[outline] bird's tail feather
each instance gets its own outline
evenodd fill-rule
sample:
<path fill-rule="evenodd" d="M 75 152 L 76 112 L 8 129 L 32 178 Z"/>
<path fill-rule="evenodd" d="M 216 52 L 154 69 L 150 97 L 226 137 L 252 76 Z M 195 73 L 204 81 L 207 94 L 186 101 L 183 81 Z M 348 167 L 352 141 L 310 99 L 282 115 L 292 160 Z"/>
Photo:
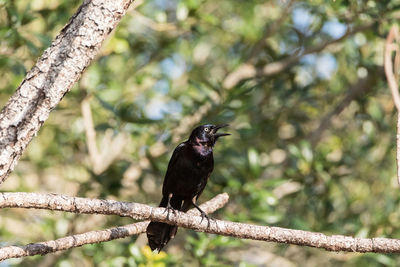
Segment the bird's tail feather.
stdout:
<path fill-rule="evenodd" d="M 173 225 L 168 224 L 159 222 L 151 222 L 148 226 L 146 230 L 147 235 L 149 244 L 151 250 L 158 250 L 159 253 L 165 245 L 172 239 L 174 238 L 177 232 L 178 227 Z M 172 197 L 170 201 L 172 208 L 176 210 L 180 210 L 182 205 L 182 200 Z M 168 197 L 164 196 L 161 201 L 159 207 L 166 207 L 168 203 Z"/>
<path fill-rule="evenodd" d="M 148 226 L 146 231 L 147 233 L 148 240 L 151 250 L 157 250 L 159 253 L 162 249 L 169 241 L 170 240 L 175 237 L 178 228 L 177 226 L 169 225 L 164 223 L 156 222 L 151 222 Z"/>

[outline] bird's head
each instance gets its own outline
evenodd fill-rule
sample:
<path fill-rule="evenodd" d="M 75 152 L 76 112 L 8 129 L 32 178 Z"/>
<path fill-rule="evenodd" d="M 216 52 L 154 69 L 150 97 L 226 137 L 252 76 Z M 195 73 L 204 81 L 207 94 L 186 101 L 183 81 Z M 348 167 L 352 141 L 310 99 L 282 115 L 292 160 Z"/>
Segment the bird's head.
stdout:
<path fill-rule="evenodd" d="M 190 143 L 194 145 L 197 145 L 213 147 L 218 138 L 224 136 L 231 135 L 228 133 L 217 133 L 218 130 L 224 127 L 229 126 L 228 124 L 222 124 L 218 125 L 206 124 L 207 125 L 202 125 L 195 128 L 192 132 L 189 138 Z"/>

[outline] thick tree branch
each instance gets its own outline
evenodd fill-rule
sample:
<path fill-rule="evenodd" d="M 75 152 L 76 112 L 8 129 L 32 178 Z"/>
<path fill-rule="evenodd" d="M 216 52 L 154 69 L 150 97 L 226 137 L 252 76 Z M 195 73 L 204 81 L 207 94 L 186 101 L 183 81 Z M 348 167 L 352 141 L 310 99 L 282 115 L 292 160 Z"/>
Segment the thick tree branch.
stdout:
<path fill-rule="evenodd" d="M 352 28 L 354 29 L 349 29 L 344 35 L 337 39 L 332 40 L 325 42 L 313 47 L 306 49 L 301 53 L 297 55 L 292 55 L 280 60 L 266 64 L 265 66 L 259 69 L 255 66 L 251 64 L 246 63 L 240 66 L 235 70 L 227 75 L 223 82 L 223 88 L 230 89 L 237 85 L 240 82 L 246 79 L 257 77 L 262 77 L 274 75 L 279 73 L 291 66 L 297 62 L 303 57 L 307 55 L 319 52 L 323 50 L 329 46 L 340 42 L 360 31 L 364 31 L 371 28 L 372 24 L 369 25 L 365 25 Z"/>
<path fill-rule="evenodd" d="M 57 105 L 72 86 L 80 77 L 82 73 L 96 55 L 102 43 L 124 15 L 132 0 L 85 0 L 67 24 L 24 79 L 19 87 L 0 113 L 0 183 L 4 181 L 12 170 L 30 141 L 48 117 L 50 112 Z"/>
<path fill-rule="evenodd" d="M 89 199 L 48 194 L 24 193 L 2 193 L 0 196 L 0 207 L 31 208 L 47 209 L 80 213 L 95 213 L 112 215 L 127 216 L 136 219 L 142 219 L 156 221 L 165 222 L 197 231 L 247 239 L 299 245 L 325 249 L 331 251 L 369 252 L 390 253 L 400 253 L 400 240 L 387 238 L 355 238 L 350 236 L 334 235 L 330 236 L 316 232 L 288 229 L 277 227 L 262 226 L 249 224 L 218 220 L 211 220 L 209 225 L 207 220 L 203 220 L 200 216 L 179 212 L 167 214 L 164 208 L 154 208 L 143 204 L 122 202 L 107 200 Z"/>
<path fill-rule="evenodd" d="M 11 258 L 16 258 L 28 256 L 39 255 L 37 254 L 43 255 L 49 253 L 60 251 L 89 244 L 104 242 L 139 234 L 145 232 L 148 224 L 151 221 L 145 221 L 118 227 L 97 231 L 92 231 L 80 234 L 73 235 L 53 240 L 30 244 L 23 246 L 9 246 L 0 248 L 0 261 Z M 218 209 L 223 207 L 228 201 L 229 197 L 226 193 L 224 194 L 220 194 L 199 206 L 207 213 L 212 213 Z M 196 209 L 192 209 L 187 213 L 194 215 L 201 215 Z"/>

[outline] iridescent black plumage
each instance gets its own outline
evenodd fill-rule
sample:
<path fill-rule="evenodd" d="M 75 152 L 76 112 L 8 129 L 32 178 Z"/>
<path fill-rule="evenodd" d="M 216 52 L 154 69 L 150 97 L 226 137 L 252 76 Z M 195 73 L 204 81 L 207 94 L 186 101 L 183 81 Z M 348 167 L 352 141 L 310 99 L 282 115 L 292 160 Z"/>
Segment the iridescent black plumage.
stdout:
<path fill-rule="evenodd" d="M 176 147 L 169 162 L 167 171 L 164 180 L 162 192 L 163 197 L 159 206 L 169 209 L 179 210 L 185 212 L 193 205 L 200 211 L 203 217 L 207 215 L 196 205 L 196 201 L 203 191 L 214 166 L 213 153 L 213 147 L 219 137 L 229 135 L 225 133 L 217 133 L 218 129 L 228 126 L 226 124 L 220 125 L 215 125 L 207 124 L 195 128 L 192 132 L 188 140 L 182 143 Z M 146 231 L 151 249 L 160 251 L 176 234 L 178 226 L 157 222 L 151 222 Z"/>

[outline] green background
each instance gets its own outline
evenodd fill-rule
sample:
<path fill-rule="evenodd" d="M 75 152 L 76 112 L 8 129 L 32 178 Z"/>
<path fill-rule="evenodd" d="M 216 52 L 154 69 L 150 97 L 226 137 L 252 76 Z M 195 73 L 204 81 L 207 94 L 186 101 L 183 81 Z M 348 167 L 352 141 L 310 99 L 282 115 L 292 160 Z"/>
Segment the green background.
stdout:
<path fill-rule="evenodd" d="M 359 237 L 383 237 L 400 238 L 400 189 L 396 179 L 395 144 L 396 112 L 382 71 L 384 40 L 390 27 L 398 21 L 400 1 L 330 1 L 178 0 L 138 0 L 106 41 L 98 55 L 79 81 L 56 108 L 30 144 L 14 171 L 0 189 L 6 191 L 49 192 L 76 196 L 113 199 L 157 205 L 160 199 L 162 180 L 172 151 L 180 142 L 185 140 L 194 126 L 203 123 L 229 123 L 232 136 L 221 139 L 216 146 L 214 154 L 216 166 L 200 202 L 204 202 L 221 192 L 229 192 L 230 203 L 212 216 L 221 219 Z M 398 266 L 400 259 L 397 255 L 345 253 L 334 253 L 312 248 L 236 239 L 180 229 L 177 236 L 166 248 L 166 253 L 150 254 L 145 235 L 72 249 L 59 253 L 4 261 L 1 265 L 50 266 L 295 266 Z M 4 105 L 32 66 L 80 5 L 81 1 L 19 0 L 0 0 L 0 105 Z M 71 234 L 131 223 L 130 219 L 113 216 L 79 215 L 47 211 L 8 209 L 0 212 L 0 238 L 2 246 L 51 240 Z M 99 151 L 105 154 L 102 162 L 110 161 L 101 172 L 96 171 L 89 157 L 81 108 L 83 99 L 88 99 L 92 111 Z M 226 78 L 244 64 L 253 65 L 258 72 L 227 89 Z M 262 69 L 275 63 L 286 66 L 270 75 L 263 74 Z M 106 149 L 117 151 L 115 157 L 110 156 Z"/>

